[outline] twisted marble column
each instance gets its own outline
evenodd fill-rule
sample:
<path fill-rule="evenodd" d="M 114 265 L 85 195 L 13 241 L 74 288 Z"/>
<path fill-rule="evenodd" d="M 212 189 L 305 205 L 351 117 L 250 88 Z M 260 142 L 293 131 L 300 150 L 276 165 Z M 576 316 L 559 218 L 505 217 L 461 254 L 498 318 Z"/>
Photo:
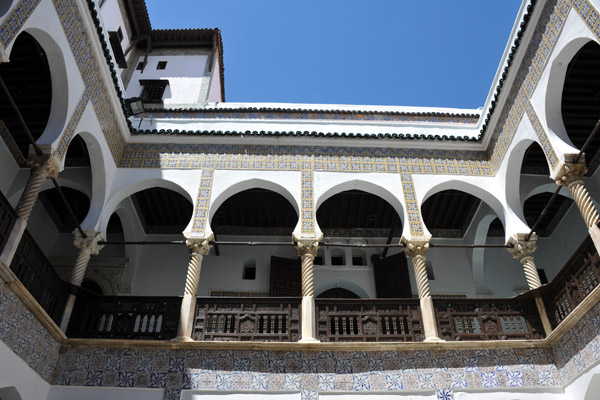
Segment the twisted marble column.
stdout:
<path fill-rule="evenodd" d="M 27 164 L 31 169 L 30 175 L 15 210 L 18 217 L 0 254 L 0 278 L 7 282 L 15 281 L 16 277 L 9 268 L 27 225 L 27 221 L 31 214 L 40 191 L 45 181 L 49 177 L 57 177 L 59 169 L 53 157 L 46 155 L 30 155 L 27 160 Z"/>
<path fill-rule="evenodd" d="M 567 186 L 571 192 L 583 218 L 589 233 L 597 250 L 600 252 L 600 228 L 598 225 L 600 222 L 600 215 L 591 198 L 586 188 L 582 178 L 587 172 L 587 168 L 585 164 L 585 156 L 581 157 L 576 164 L 575 161 L 576 155 L 572 154 L 565 154 L 565 162 L 561 164 L 554 174 L 554 178 L 556 183 L 561 186 Z"/>
<path fill-rule="evenodd" d="M 306 241 L 298 241 L 297 246 L 297 250 L 301 260 L 302 292 L 302 337 L 300 342 L 318 342 L 316 331 L 315 304 L 314 297 L 314 259 L 317 253 L 319 242 L 312 240 Z"/>
<path fill-rule="evenodd" d="M 190 256 L 184 290 L 184 295 L 182 301 L 180 315 L 180 320 L 178 332 L 178 337 L 173 340 L 178 341 L 193 341 L 192 337 L 193 323 L 195 311 L 196 298 L 200 276 L 203 257 L 208 255 L 212 246 L 210 243 L 212 237 L 208 238 L 187 238 L 186 243 L 190 252 Z"/>
<path fill-rule="evenodd" d="M 27 221 L 30 216 L 42 186 L 45 182 L 47 178 L 51 177 L 55 178 L 58 176 L 59 168 L 52 156 L 44 155 L 30 155 L 27 161 L 28 166 L 30 166 L 31 172 L 26 185 L 15 210 L 18 218 Z"/>
<path fill-rule="evenodd" d="M 412 259 L 420 302 L 422 318 L 423 318 L 423 328 L 426 342 L 443 341 L 439 338 L 436 318 L 426 268 L 426 254 L 429 248 L 429 243 L 427 239 L 411 240 L 402 237 L 401 242 L 404 246 L 404 252 L 406 256 Z"/>
<path fill-rule="evenodd" d="M 568 186 L 580 211 L 588 229 L 598 225 L 600 221 L 600 216 L 582 180 L 577 180 L 570 183 Z"/>
<path fill-rule="evenodd" d="M 523 266 L 525 276 L 530 290 L 534 290 L 542 286 L 533 255 L 537 247 L 536 242 L 538 236 L 534 233 L 526 240 L 528 234 L 524 233 L 518 233 L 511 236 L 507 244 L 513 246 L 508 248 L 508 250 L 514 258 L 519 260 Z M 552 329 L 543 300 L 539 296 L 534 299 L 547 337 L 552 331 Z"/>
<path fill-rule="evenodd" d="M 84 230 L 86 237 L 82 237 L 79 231 L 75 229 L 74 234 L 75 238 L 74 242 L 74 246 L 79 250 L 75 265 L 72 271 L 70 279 L 70 283 L 75 286 L 80 286 L 84 278 L 91 255 L 97 255 L 104 246 L 97 243 L 103 239 L 100 233 L 92 230 Z M 66 332 L 76 298 L 76 295 L 71 293 L 67 301 L 60 326 L 61 329 Z"/>

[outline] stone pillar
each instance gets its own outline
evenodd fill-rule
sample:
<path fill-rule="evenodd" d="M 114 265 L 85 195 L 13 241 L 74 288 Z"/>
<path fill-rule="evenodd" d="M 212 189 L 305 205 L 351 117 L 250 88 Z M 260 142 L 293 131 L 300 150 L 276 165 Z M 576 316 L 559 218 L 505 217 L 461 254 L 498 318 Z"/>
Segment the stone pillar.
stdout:
<path fill-rule="evenodd" d="M 301 260 L 302 294 L 302 305 L 301 324 L 302 334 L 300 342 L 306 343 L 309 342 L 320 342 L 317 338 L 314 292 L 314 259 L 317 253 L 319 242 L 312 240 L 307 241 L 297 241 L 297 250 Z"/>
<path fill-rule="evenodd" d="M 537 237 L 534 232 L 527 242 L 525 239 L 528 234 L 524 233 L 518 233 L 510 237 L 508 244 L 514 246 L 508 250 L 514 258 L 520 260 L 523 266 L 526 279 L 530 290 L 538 289 L 542 284 L 538 274 L 534 259 L 533 254 L 537 247 L 536 245 Z M 552 327 L 548 318 L 546 309 L 542 297 L 536 296 L 535 300 L 546 335 L 547 337 L 552 331 Z"/>
<path fill-rule="evenodd" d="M 10 234 L 7 242 L 0 256 L 0 261 L 8 268 L 9 268 L 19 243 L 27 225 L 27 221 L 30 216 L 40 191 L 47 178 L 52 177 L 54 178 L 58 176 L 59 168 L 53 157 L 49 155 L 30 155 L 27 160 L 27 164 L 31 169 L 30 176 L 19 201 L 16 208 L 16 213 L 18 218 Z M 6 275 L 5 280 L 10 281 L 10 277 Z"/>
<path fill-rule="evenodd" d="M 72 271 L 70 279 L 70 283 L 75 286 L 79 287 L 83 281 L 91 255 L 97 255 L 104 246 L 97 243 L 103 239 L 100 233 L 92 230 L 84 230 L 86 237 L 82 237 L 79 231 L 75 229 L 74 234 L 75 238 L 74 242 L 74 246 L 79 250 L 75 265 Z M 76 294 L 70 294 L 66 304 L 61 322 L 60 327 L 63 332 L 66 332 L 76 298 Z"/>
<path fill-rule="evenodd" d="M 575 155 L 569 154 L 565 154 L 565 163 L 562 163 L 554 176 L 556 183 L 561 186 L 567 186 L 571 192 L 583 218 L 589 233 L 595 245 L 596 249 L 600 252 L 600 229 L 598 225 L 600 221 L 600 216 L 586 188 L 582 178 L 588 170 L 583 156 L 577 164 L 573 163 Z"/>
<path fill-rule="evenodd" d="M 438 337 L 438 332 L 435 313 L 428 280 L 426 268 L 426 253 L 429 247 L 429 242 L 426 240 L 408 240 L 403 237 L 401 241 L 405 246 L 404 251 L 407 257 L 412 259 L 420 302 L 421 311 L 423 322 L 423 329 L 425 336 L 425 342 L 434 342 L 443 341 Z"/>
<path fill-rule="evenodd" d="M 181 307 L 178 335 L 174 340 L 179 341 L 193 341 L 191 336 L 193 331 L 196 300 L 197 291 L 199 282 L 202 262 L 204 256 L 208 255 L 212 246 L 208 243 L 213 239 L 212 238 L 187 238 L 186 243 L 190 251 L 190 257 Z"/>

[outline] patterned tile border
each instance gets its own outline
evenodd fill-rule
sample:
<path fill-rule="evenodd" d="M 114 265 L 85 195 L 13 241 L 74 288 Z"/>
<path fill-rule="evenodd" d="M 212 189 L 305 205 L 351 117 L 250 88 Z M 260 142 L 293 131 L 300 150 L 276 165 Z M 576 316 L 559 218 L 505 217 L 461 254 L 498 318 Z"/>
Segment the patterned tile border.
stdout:
<path fill-rule="evenodd" d="M 65 347 L 57 366 L 53 385 L 111 387 L 145 387 L 166 389 L 165 399 L 178 394 L 181 390 L 234 391 L 303 391 L 316 395 L 320 392 L 396 392 L 424 390 L 443 396 L 452 395 L 453 389 L 488 389 L 560 387 L 562 383 L 559 372 L 553 364 L 550 352 L 542 349 L 446 351 L 331 352 L 174 350 Z"/>
<path fill-rule="evenodd" d="M 5 283 L 0 283 L 0 340 L 4 343 L 46 381 L 51 383 L 55 365 L 58 363 L 60 346 L 45 328 L 26 307 Z"/>

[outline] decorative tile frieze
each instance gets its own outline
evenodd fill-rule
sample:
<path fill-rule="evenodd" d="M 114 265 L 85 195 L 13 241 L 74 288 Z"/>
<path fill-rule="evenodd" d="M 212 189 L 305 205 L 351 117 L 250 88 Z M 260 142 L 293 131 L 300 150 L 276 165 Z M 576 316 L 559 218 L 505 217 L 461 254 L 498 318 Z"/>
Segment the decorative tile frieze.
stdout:
<path fill-rule="evenodd" d="M 11 41 L 17 37 L 22 27 L 32 13 L 40 2 L 40 0 L 21 0 L 13 9 L 9 16 L 4 21 L 0 27 L 0 39 L 1 45 L 5 48 L 7 48 Z"/>
<path fill-rule="evenodd" d="M 214 173 L 214 169 L 203 169 L 202 172 L 199 188 L 194 211 L 192 231 L 192 236 L 205 237 L 206 224 L 208 223 L 208 215 L 211 192 Z"/>
<path fill-rule="evenodd" d="M 26 307 L 6 284 L 0 283 L 0 340 L 5 344 L 47 382 L 51 381 L 54 372 L 54 368 L 58 360 L 60 346 L 44 327 Z"/>
<path fill-rule="evenodd" d="M 546 158 L 551 166 L 551 170 L 554 170 L 559 161 L 555 151 L 552 145 L 544 128 L 541 123 L 535 110 L 532 104 L 528 101 L 526 111 L 528 117 L 539 140 L 539 143 L 544 152 Z"/>

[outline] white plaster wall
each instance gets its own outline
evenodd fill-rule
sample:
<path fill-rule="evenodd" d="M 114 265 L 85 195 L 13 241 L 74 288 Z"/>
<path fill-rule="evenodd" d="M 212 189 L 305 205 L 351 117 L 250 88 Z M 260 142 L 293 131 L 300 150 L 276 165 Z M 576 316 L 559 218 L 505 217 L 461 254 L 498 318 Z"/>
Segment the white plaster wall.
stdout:
<path fill-rule="evenodd" d="M 32 369 L 3 342 L 0 340 L 0 388 L 14 386 L 20 394 L 22 399 L 33 400 L 46 400 L 50 385 L 42 378 Z"/>
<path fill-rule="evenodd" d="M 121 42 L 121 47 L 124 53 L 130 44 L 130 40 L 121 11 L 118 4 L 118 0 L 105 0 L 103 4 L 100 8 L 100 16 L 106 32 L 113 31 L 118 31 L 119 27 L 120 27 L 123 34 L 123 39 Z M 115 67 L 122 71 L 124 70 L 120 68 L 115 63 Z"/>
<path fill-rule="evenodd" d="M 224 95 L 221 91 L 221 74 L 220 55 L 218 51 L 219 50 L 215 50 L 211 80 L 209 89 L 208 93 L 207 102 L 219 102 L 223 101 L 223 95 Z"/>
<path fill-rule="evenodd" d="M 211 78 L 203 76 L 209 56 L 203 55 L 149 55 L 146 67 L 143 72 L 136 69 L 133 73 L 132 77 L 126 92 L 128 97 L 135 97 L 140 96 L 143 87 L 138 81 L 145 79 L 168 79 L 169 83 L 163 95 L 164 106 L 202 104 L 206 101 L 199 98 L 201 91 L 203 80 Z M 165 70 L 156 70 L 158 61 L 168 61 Z M 140 57 L 136 63 L 143 62 L 144 57 Z"/>
<path fill-rule="evenodd" d="M 46 399 L 49 400 L 104 400 L 108 399 L 131 400 L 162 400 L 164 397 L 164 389 L 127 388 L 112 388 L 90 387 L 58 386 L 52 386 Z"/>

